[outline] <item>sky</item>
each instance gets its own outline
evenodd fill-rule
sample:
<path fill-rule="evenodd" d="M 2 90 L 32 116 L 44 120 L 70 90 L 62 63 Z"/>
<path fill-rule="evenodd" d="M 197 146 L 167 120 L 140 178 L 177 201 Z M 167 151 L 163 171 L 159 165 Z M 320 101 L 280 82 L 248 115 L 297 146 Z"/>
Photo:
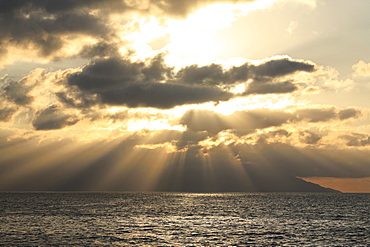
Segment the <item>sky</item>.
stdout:
<path fill-rule="evenodd" d="M 370 20 L 368 16 L 370 0 L 138 0 L 0 0 L 0 191 L 141 191 L 238 192 L 370 192 L 370 45 Z"/>

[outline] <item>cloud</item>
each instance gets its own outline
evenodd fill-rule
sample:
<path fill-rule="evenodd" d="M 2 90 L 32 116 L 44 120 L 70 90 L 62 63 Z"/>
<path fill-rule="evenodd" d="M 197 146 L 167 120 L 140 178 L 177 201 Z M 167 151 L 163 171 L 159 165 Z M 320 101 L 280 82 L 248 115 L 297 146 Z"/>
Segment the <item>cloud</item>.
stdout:
<path fill-rule="evenodd" d="M 89 58 L 97 56 L 102 57 L 106 55 L 118 52 L 117 43 L 122 47 L 120 38 L 123 26 L 128 22 L 129 17 L 127 13 L 134 11 L 142 15 L 154 14 L 171 16 L 184 17 L 193 10 L 201 5 L 204 1 L 164 0 L 143 1 L 139 0 L 130 1 L 124 0 L 81 0 L 77 1 L 67 0 L 31 0 L 27 1 L 17 0 L 12 1 L 0 0 L 0 23 L 0 65 L 8 64 L 17 59 L 38 59 L 42 61 L 68 57 L 80 56 Z M 122 17 L 121 25 L 117 25 L 117 19 L 111 19 L 116 13 Z M 151 11 L 155 9 L 160 11 Z"/>
<path fill-rule="evenodd" d="M 291 59 L 287 57 L 280 58 L 272 58 L 266 59 L 263 63 L 256 65 L 250 62 L 248 62 L 240 66 L 233 66 L 227 70 L 218 64 L 212 64 L 203 66 L 193 65 L 183 68 L 177 73 L 175 82 L 180 84 L 201 85 L 221 85 L 225 86 L 240 83 L 246 83 L 246 91 L 240 94 L 244 96 L 249 95 L 280 94 L 285 94 L 292 93 L 298 90 L 299 88 L 292 77 L 287 80 L 284 80 L 286 76 L 294 75 L 295 73 L 302 72 L 313 73 L 316 69 L 316 65 L 311 62 Z"/>
<path fill-rule="evenodd" d="M 106 39 L 112 35 L 113 29 L 109 24 L 107 17 L 107 13 L 102 12 L 109 10 L 111 11 L 121 9 L 123 10 L 127 8 L 123 1 L 114 0 L 92 1 L 81 0 L 76 2 L 68 0 L 58 1 L 51 0 L 51 1 L 38 0 L 24 1 L 18 0 L 10 1 L 2 0 L 0 3 L 1 8 L 0 15 L 0 41 L 4 47 L 17 47 L 24 49 L 24 53 L 27 54 L 27 47 L 37 51 L 39 57 L 52 58 L 59 56 L 64 56 L 61 52 L 66 45 L 80 36 L 84 36 L 102 39 Z M 91 11 L 100 11 L 100 14 L 94 15 Z M 87 43 L 82 42 L 82 47 Z"/>
<path fill-rule="evenodd" d="M 79 56 L 87 59 L 107 56 L 120 53 L 119 49 L 128 45 L 122 42 L 122 33 L 130 29 L 136 30 L 136 26 L 132 24 L 131 13 L 135 12 L 138 16 L 154 16 L 158 18 L 184 18 L 197 9 L 201 7 L 215 3 L 228 3 L 232 4 L 254 2 L 258 0 L 218 0 L 210 1 L 188 0 L 135 0 L 131 1 L 125 0 L 93 0 L 89 1 L 83 0 L 76 2 L 69 0 L 49 0 L 31 0 L 27 1 L 17 0 L 12 1 L 0 0 L 0 40 L 1 44 L 0 55 L 0 65 L 9 64 L 17 60 L 32 60 L 37 59 L 42 62 L 63 58 L 67 58 Z"/>
<path fill-rule="evenodd" d="M 352 66 L 352 68 L 354 71 L 354 75 L 361 76 L 370 76 L 370 63 L 366 63 L 363 61 L 359 61 L 358 63 Z"/>
<path fill-rule="evenodd" d="M 301 122 L 314 123 L 336 121 L 343 121 L 351 118 L 355 118 L 361 115 L 361 111 L 356 109 L 350 108 L 342 110 L 333 107 L 331 108 L 314 108 L 298 109 L 294 111 L 290 110 L 282 110 L 260 109 L 245 111 L 239 111 L 229 115 L 223 115 L 207 110 L 190 110 L 182 117 L 181 122 L 184 125 L 190 130 L 195 131 L 206 131 L 209 133 L 214 135 L 222 131 L 227 130 L 233 131 L 238 135 L 244 135 L 252 133 L 258 129 L 263 129 L 271 127 L 277 127 L 286 124 L 296 124 Z M 302 137 L 305 143 L 310 142 L 318 138 L 313 133 L 305 132 Z M 347 112 L 351 112 L 351 114 L 347 114 Z"/>
<path fill-rule="evenodd" d="M 7 107 L 3 108 L 0 107 L 0 121 L 6 122 L 10 120 L 13 115 L 16 111 L 16 109 L 15 108 L 11 108 Z"/>
<path fill-rule="evenodd" d="M 292 114 L 284 111 L 277 111 L 266 109 L 258 109 L 256 110 L 235 112 L 230 115 L 223 115 L 207 110 L 189 110 L 182 118 L 181 123 L 186 126 L 189 130 L 196 131 L 206 131 L 209 133 L 214 135 L 224 130 L 230 130 L 234 131 L 239 135 L 243 135 L 254 132 L 257 129 L 261 129 L 273 126 L 279 126 L 287 122 L 294 117 Z"/>
<path fill-rule="evenodd" d="M 302 143 L 309 144 L 317 144 L 321 139 L 322 138 L 318 135 L 312 132 L 308 131 L 303 131 L 301 132 L 300 133 L 300 140 Z"/>
<path fill-rule="evenodd" d="M 118 58 L 111 58 L 102 60 L 98 60 L 84 67 L 82 71 L 68 76 L 68 85 L 77 87 L 81 92 L 90 96 L 97 95 L 99 99 L 99 103 L 111 105 L 124 105 L 130 107 L 140 107 L 171 108 L 178 105 L 202 103 L 212 101 L 228 101 L 233 95 L 216 87 L 196 85 L 192 86 L 172 83 L 164 81 L 171 75 L 172 69 L 168 67 L 163 63 L 162 58 L 156 57 L 148 65 L 140 62 L 136 63 Z"/>
<path fill-rule="evenodd" d="M 117 56 L 118 53 L 119 55 L 119 50 L 120 48 L 118 43 L 103 41 L 98 42 L 98 43 L 90 45 L 85 45 L 82 49 L 79 55 L 83 58 L 90 59 L 95 59 L 107 57 L 112 57 Z"/>
<path fill-rule="evenodd" d="M 60 102 L 69 107 L 87 109 L 95 106 L 104 107 L 108 106 L 147 107 L 167 109 L 183 105 L 227 101 L 235 97 L 250 95 L 277 94 L 285 94 L 295 92 L 300 88 L 293 78 L 284 82 L 285 76 L 302 71 L 310 71 L 315 66 L 310 63 L 286 58 L 278 59 L 272 58 L 259 65 L 248 62 L 240 66 L 233 66 L 227 69 L 217 63 L 203 66 L 191 65 L 178 70 L 166 64 L 164 58 L 165 54 L 160 54 L 143 62 L 134 62 L 127 58 L 115 55 L 107 58 L 97 58 L 82 68 L 72 69 L 47 73 L 43 70 L 39 69 L 32 72 L 27 76 L 18 81 L 14 81 L 6 77 L 2 78 L 3 89 L 0 96 L 8 102 L 19 106 L 28 107 L 37 99 L 37 104 L 51 104 Z M 230 92 L 232 87 L 245 82 L 245 92 L 237 94 Z M 275 62 L 277 67 L 283 70 L 283 66 L 288 66 L 284 73 L 269 72 L 269 68 L 275 69 Z M 94 53 L 95 48 L 91 47 L 86 52 Z M 37 97 L 40 90 L 44 93 L 44 97 Z M 109 47 L 109 44 L 102 44 L 102 50 Z M 46 99 L 42 103 L 42 98 Z M 100 54 L 105 52 L 99 51 Z"/>
<path fill-rule="evenodd" d="M 227 83 L 226 80 L 229 80 L 225 74 L 222 66 L 217 64 L 212 64 L 200 67 L 198 65 L 194 65 L 188 66 L 180 70 L 177 74 L 177 82 L 180 83 L 186 84 L 209 85 L 218 85 L 223 83 Z"/>
<path fill-rule="evenodd" d="M 297 121 L 299 121 L 306 120 L 306 121 L 315 123 L 316 122 L 324 122 L 329 121 L 338 117 L 338 113 L 336 109 L 333 107 L 331 108 L 323 109 L 317 108 L 301 109 L 296 112 L 296 117 Z"/>
<path fill-rule="evenodd" d="M 240 66 L 233 66 L 226 71 L 221 65 L 213 64 L 200 67 L 197 65 L 188 66 L 180 70 L 177 76 L 178 82 L 192 84 L 229 84 L 246 81 L 249 79 L 262 80 L 269 80 L 293 74 L 297 72 L 305 72 L 310 73 L 316 71 L 316 65 L 308 61 L 297 60 L 287 57 L 281 57 L 279 58 L 274 57 L 263 60 L 263 62 L 257 65 L 250 62 L 247 62 Z"/>
<path fill-rule="evenodd" d="M 359 117 L 361 115 L 361 111 L 358 110 L 354 108 L 347 108 L 349 109 L 341 110 L 339 113 L 339 119 L 342 120 L 346 120 L 346 119 Z"/>
<path fill-rule="evenodd" d="M 254 82 L 249 83 L 247 89 L 243 94 L 244 95 L 259 94 L 259 95 L 268 94 L 280 94 L 291 93 L 299 89 L 298 88 L 298 87 L 290 81 L 280 82 L 276 83 L 270 82 L 252 81 Z"/>
<path fill-rule="evenodd" d="M 274 59 L 270 59 L 261 64 L 257 66 L 253 67 L 253 71 L 256 77 L 275 77 L 282 76 L 290 74 L 301 71 L 308 72 L 314 72 L 316 68 L 314 64 L 310 62 L 300 61 L 295 60 L 288 58 L 283 57 L 283 58 Z"/>
<path fill-rule="evenodd" d="M 339 110 L 333 107 L 329 108 L 315 108 L 301 109 L 296 111 L 296 119 L 299 121 L 305 120 L 313 123 L 318 122 L 324 122 L 332 120 L 346 120 L 351 118 L 355 118 L 359 117 L 362 113 L 362 111 L 358 109 L 353 108 L 349 108 L 341 110 Z"/>
<path fill-rule="evenodd" d="M 12 80 L 6 77 L 0 80 L 2 88 L 0 94 L 1 97 L 9 102 L 13 103 L 19 106 L 24 106 L 29 104 L 33 101 L 33 97 L 29 95 L 29 93 L 32 87 L 31 87 L 24 82 L 26 82 L 26 78 L 22 79 L 24 80 L 16 81 Z"/>
<path fill-rule="evenodd" d="M 370 135 L 367 134 L 353 133 L 350 135 L 345 135 L 339 136 L 343 139 L 347 141 L 347 143 L 345 143 L 349 146 L 356 147 L 363 147 L 369 145 L 370 145 Z"/>
<path fill-rule="evenodd" d="M 158 11 L 162 14 L 166 14 L 172 17 L 179 18 L 183 18 L 198 9 L 205 6 L 216 3 L 233 3 L 231 4 L 239 3 L 243 3 L 254 2 L 257 0 L 205 0 L 207 1 L 199 0 L 151 0 L 150 3 L 151 8 Z"/>
<path fill-rule="evenodd" d="M 353 177 L 370 176 L 368 161 L 370 138 L 368 134 L 352 133 L 348 131 L 346 121 L 358 118 L 364 113 L 355 107 L 345 108 L 321 106 L 303 106 L 299 100 L 296 106 L 278 109 L 259 109 L 267 97 L 279 101 L 282 97 L 291 98 L 301 92 L 309 94 L 328 88 L 348 87 L 354 83 L 350 80 L 340 81 L 338 72 L 334 69 L 320 67 L 312 62 L 281 56 L 230 66 L 215 63 L 206 65 L 192 64 L 182 68 L 174 68 L 165 63 L 165 53 L 140 61 L 134 60 L 128 43 L 136 41 L 123 36 L 140 29 L 131 18 L 158 18 L 157 26 L 164 25 L 166 18 L 185 18 L 200 7 L 217 2 L 226 3 L 246 3 L 254 0 L 221 0 L 217 1 L 185 0 L 28 0 L 0 0 L 0 59 L 4 63 L 15 61 L 19 58 L 42 62 L 68 57 L 81 57 L 93 61 L 80 68 L 63 70 L 48 73 L 41 70 L 19 80 L 6 77 L 1 79 L 0 120 L 4 125 L 0 131 L 0 189 L 43 189 L 160 190 L 209 192 L 224 191 L 331 191 L 317 185 L 303 181 L 300 177 L 312 176 Z M 368 64 L 362 61 L 352 66 L 356 76 L 369 76 Z M 229 115 L 220 114 L 211 110 L 196 110 L 204 106 L 173 107 L 207 103 L 204 108 L 219 110 L 239 110 Z M 161 35 L 150 34 L 141 42 L 145 45 Z M 171 29 L 168 23 L 164 31 L 172 43 Z M 296 0 L 315 6 L 315 0 Z M 292 32 L 297 25 L 292 21 L 287 31 Z M 121 54 L 127 48 L 127 57 Z M 138 39 L 146 36 L 143 31 Z M 227 22 L 233 22 L 234 14 Z"/>
<path fill-rule="evenodd" d="M 78 122 L 78 120 L 75 116 L 63 113 L 58 107 L 57 105 L 52 105 L 50 106 L 37 112 L 35 117 L 33 121 L 32 122 L 33 127 L 37 130 L 50 130 L 61 129 L 67 126 L 73 125 Z"/>

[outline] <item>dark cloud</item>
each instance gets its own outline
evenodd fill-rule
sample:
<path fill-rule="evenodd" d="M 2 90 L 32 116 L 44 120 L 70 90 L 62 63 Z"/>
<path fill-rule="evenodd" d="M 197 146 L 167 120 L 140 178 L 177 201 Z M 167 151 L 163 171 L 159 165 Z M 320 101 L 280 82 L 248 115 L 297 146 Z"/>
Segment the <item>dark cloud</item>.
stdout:
<path fill-rule="evenodd" d="M 240 66 L 234 66 L 229 69 L 224 69 L 221 65 L 213 64 L 200 67 L 196 65 L 187 66 L 179 71 L 176 76 L 176 83 L 195 85 L 221 85 L 225 86 L 236 83 L 247 82 L 249 79 L 247 90 L 240 95 L 252 95 L 257 94 L 261 95 L 266 94 L 282 94 L 291 93 L 299 89 L 295 82 L 292 80 L 283 80 L 283 77 L 298 72 L 312 72 L 316 70 L 315 65 L 309 62 L 295 60 L 288 58 L 281 58 L 277 59 L 273 58 L 259 65 L 255 65 L 249 62 L 246 63 Z"/>
<path fill-rule="evenodd" d="M 116 13 L 124 14 L 128 11 L 136 11 L 142 14 L 158 14 L 161 16 L 180 17 L 184 17 L 201 6 L 220 1 L 178 0 L 154 0 L 148 1 L 136 0 L 132 1 L 116 0 L 30 0 L 26 1 L 22 0 L 0 0 L 0 42 L 3 47 L 10 46 L 16 46 L 22 48 L 29 48 L 38 52 L 38 56 L 52 58 L 57 58 L 57 56 L 67 56 L 58 52 L 66 45 L 66 40 L 74 40 L 77 36 L 82 35 L 94 38 L 98 40 L 97 44 L 92 46 L 90 45 L 83 49 L 81 57 L 94 57 L 98 55 L 102 57 L 113 52 L 117 49 L 107 47 L 103 44 L 105 40 L 112 40 L 117 39 L 117 32 L 109 20 L 110 15 Z M 2 47 L 0 54 L 6 52 Z M 232 1 L 222 1 L 225 2 L 234 2 Z M 85 44 L 81 44 L 82 48 Z"/>
<path fill-rule="evenodd" d="M 368 134 L 364 134 L 354 133 L 350 135 L 342 135 L 341 138 L 347 141 L 347 145 L 349 146 L 356 147 L 361 147 L 365 146 L 370 145 L 370 137 Z"/>
<path fill-rule="evenodd" d="M 13 115 L 16 111 L 16 110 L 17 109 L 8 107 L 2 108 L 0 106 L 0 121 L 6 122 L 10 120 Z"/>
<path fill-rule="evenodd" d="M 279 59 L 275 59 L 267 61 L 257 66 L 253 67 L 253 71 L 256 77 L 274 77 L 283 76 L 294 73 L 300 71 L 311 72 L 315 71 L 315 65 L 311 63 L 303 61 L 297 61 L 287 58 L 283 58 Z"/>
<path fill-rule="evenodd" d="M 240 66 L 234 66 L 227 72 L 229 79 L 230 77 L 229 83 L 242 82 L 248 80 L 250 72 L 250 68 L 254 66 L 253 65 L 249 63 L 245 63 L 244 65 Z M 253 78 L 253 75 L 250 77 Z"/>
<path fill-rule="evenodd" d="M 103 0 L 99 1 L 93 0 L 81 0 L 77 1 L 65 0 L 58 1 L 54 0 L 31 0 L 27 1 L 19 0 L 10 1 L 4 0 L 0 0 L 0 41 L 4 46 L 9 45 L 25 48 L 29 47 L 37 51 L 39 56 L 46 57 L 54 57 L 55 53 L 64 47 L 65 38 L 74 40 L 74 35 L 83 35 L 93 37 L 99 40 L 109 39 L 110 41 L 114 36 L 114 30 L 109 24 L 107 18 L 110 12 L 124 11 L 129 8 L 124 1 L 116 0 Z M 96 47 L 94 52 L 89 51 L 95 55 L 98 49 L 102 49 L 100 44 L 100 47 Z M 86 56 L 90 54 L 85 50 L 83 55 Z M 93 15 L 92 10 L 99 11 Z"/>
<path fill-rule="evenodd" d="M 14 81 L 7 78 L 3 79 L 1 79 L 0 82 L 3 84 L 0 92 L 0 96 L 5 100 L 20 106 L 25 106 L 33 102 L 33 97 L 29 95 L 31 88 L 30 86 L 25 85 L 25 79 L 18 81 Z"/>
<path fill-rule="evenodd" d="M 200 67 L 197 65 L 192 65 L 184 68 L 179 71 L 177 75 L 178 81 L 180 83 L 188 84 L 209 85 L 218 85 L 227 82 L 226 80 L 228 79 L 225 74 L 221 65 L 216 64 L 213 64 L 209 65 Z"/>
<path fill-rule="evenodd" d="M 317 144 L 321 139 L 322 138 L 318 135 L 310 131 L 304 131 L 300 132 L 299 138 L 302 143 L 309 144 Z"/>
<path fill-rule="evenodd" d="M 338 113 L 334 107 L 326 109 L 315 108 L 301 109 L 296 111 L 296 116 L 298 121 L 307 120 L 305 121 L 312 122 L 324 122 L 329 121 L 338 117 Z"/>
<path fill-rule="evenodd" d="M 299 89 L 298 88 L 298 87 L 290 81 L 280 82 L 276 83 L 272 82 L 267 82 L 267 83 L 259 81 L 254 81 L 247 85 L 249 86 L 243 94 L 244 95 L 259 94 L 257 95 L 270 94 L 280 94 L 291 93 Z"/>
<path fill-rule="evenodd" d="M 63 113 L 56 105 L 52 105 L 40 111 L 36 112 L 36 116 L 32 122 L 33 127 L 37 130 L 48 130 L 61 129 L 67 126 L 73 125 L 78 122 L 78 120 L 75 116 Z"/>
<path fill-rule="evenodd" d="M 313 108 L 301 109 L 296 111 L 296 117 L 298 121 L 302 121 L 303 120 L 311 122 L 323 122 L 333 120 L 342 120 L 342 121 L 353 118 L 357 118 L 363 114 L 363 112 L 359 109 L 352 108 L 348 108 L 343 110 L 339 110 L 333 107 L 331 108 Z"/>
<path fill-rule="evenodd" d="M 261 144 L 262 143 L 269 143 L 267 142 L 271 139 L 274 140 L 274 138 L 284 137 L 288 137 L 291 136 L 291 133 L 284 129 L 278 129 L 280 130 L 269 131 L 266 133 L 265 133 L 258 135 L 258 138 L 257 143 Z"/>
<path fill-rule="evenodd" d="M 228 101 L 233 95 L 216 88 L 196 86 L 192 87 L 173 84 L 161 83 L 134 83 L 113 91 L 107 91 L 99 92 L 98 94 L 101 98 L 102 102 L 111 105 L 125 105 L 131 107 L 152 107 L 165 109 L 172 108 L 179 105 L 190 104 L 195 104 L 213 101 Z"/>
<path fill-rule="evenodd" d="M 1 0 L 0 3 L 1 10 L 0 13 L 9 14 L 17 14 L 26 12 L 26 13 L 37 10 L 41 9 L 47 13 L 53 13 L 68 12 L 75 11 L 81 9 L 97 9 L 102 8 L 105 4 L 108 8 L 111 5 L 119 6 L 115 4 L 124 4 L 123 1 L 117 0 L 81 0 L 77 1 L 69 0 L 27 0 L 29 1 L 17 0 L 8 1 L 6 0 Z"/>
<path fill-rule="evenodd" d="M 116 43 L 109 43 L 105 41 L 101 41 L 101 42 L 91 45 L 85 45 L 80 53 L 81 57 L 89 59 L 89 58 L 96 59 L 103 57 L 111 57 L 115 56 L 120 53 L 119 52 L 119 45 Z"/>
<path fill-rule="evenodd" d="M 66 88 L 56 93 L 58 100 L 68 106 L 82 109 L 97 105 L 101 106 L 108 105 L 135 107 L 151 107 L 168 109 L 179 105 L 226 101 L 236 96 L 242 96 L 256 94 L 275 94 L 290 93 L 295 91 L 299 88 L 291 81 L 280 82 L 277 78 L 256 78 L 253 71 L 254 65 L 247 63 L 241 66 L 224 69 L 221 65 L 213 64 L 205 66 L 191 65 L 177 71 L 172 67 L 165 64 L 164 59 L 164 54 L 160 54 L 155 57 L 144 62 L 134 62 L 116 55 L 116 48 L 107 43 L 103 42 L 95 46 L 85 47 L 85 52 L 94 58 L 105 53 L 108 58 L 98 58 L 85 66 L 78 73 L 68 69 L 61 75 L 56 76 L 54 83 L 59 85 L 64 83 Z M 3 89 L 1 94 L 6 100 L 21 106 L 29 105 L 33 100 L 29 93 L 33 86 L 26 86 L 26 80 L 30 79 L 26 77 L 18 82 L 3 78 Z M 242 82 L 248 81 L 247 88 L 244 93 L 237 95 L 228 92 L 230 84 Z M 349 109 L 341 113 L 341 119 L 348 118 L 356 114 L 356 109 Z"/>
<path fill-rule="evenodd" d="M 342 120 L 348 119 L 351 118 L 355 118 L 361 115 L 361 112 L 358 110 L 353 108 L 350 108 L 343 110 L 339 112 L 339 119 Z"/>
<path fill-rule="evenodd" d="M 232 84 L 238 82 L 244 82 L 251 78 L 256 82 L 270 83 L 270 88 L 277 84 L 280 86 L 276 86 L 279 94 L 279 90 L 284 91 L 280 88 L 287 88 L 294 91 L 292 81 L 280 82 L 273 84 L 275 78 L 277 78 L 298 72 L 304 71 L 309 73 L 315 71 L 315 65 L 309 62 L 291 59 L 289 58 L 283 58 L 277 59 L 273 58 L 259 65 L 255 65 L 249 62 L 246 63 L 240 66 L 234 66 L 227 70 L 223 69 L 222 65 L 213 64 L 200 67 L 197 65 L 188 66 L 180 70 L 177 76 L 177 82 L 181 83 L 190 84 L 215 85 L 224 84 Z M 258 87 L 258 84 L 252 86 Z M 290 92 L 288 89 L 284 90 Z"/>
<path fill-rule="evenodd" d="M 163 62 L 163 58 L 159 56 L 151 60 L 149 64 L 141 63 L 135 63 L 117 58 L 112 58 L 103 60 L 99 60 L 89 65 L 85 66 L 82 72 L 73 74 L 68 77 L 68 85 L 75 86 L 84 93 L 90 95 L 97 95 L 101 103 L 111 105 L 125 105 L 131 107 L 142 107 L 171 108 L 178 105 L 202 103 L 212 101 L 225 101 L 230 99 L 233 95 L 216 87 L 196 85 L 192 86 L 172 83 L 163 83 L 167 77 L 171 77 L 173 69 L 166 66 Z M 66 103 L 67 97 L 62 94 L 59 95 Z"/>
<path fill-rule="evenodd" d="M 75 88 L 70 88 L 66 91 L 58 92 L 57 91 L 56 96 L 61 103 L 68 107 L 77 108 L 83 110 L 88 109 L 98 104 L 99 104 L 100 100 L 98 99 L 96 95 L 92 95 L 87 93 L 85 93 Z"/>

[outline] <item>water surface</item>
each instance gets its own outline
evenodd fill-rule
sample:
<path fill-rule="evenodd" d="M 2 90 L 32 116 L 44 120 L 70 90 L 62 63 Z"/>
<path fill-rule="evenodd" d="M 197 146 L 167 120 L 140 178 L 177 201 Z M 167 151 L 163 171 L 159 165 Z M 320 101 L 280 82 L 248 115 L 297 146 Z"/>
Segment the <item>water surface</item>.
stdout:
<path fill-rule="evenodd" d="M 226 246 L 335 246 L 370 246 L 370 194 L 286 193 L 238 193 L 216 194 L 166 193 L 59 193 L 55 192 L 45 193 L 0 193 L 0 245 L 42 246 L 69 245 L 102 246 L 175 246 Z"/>

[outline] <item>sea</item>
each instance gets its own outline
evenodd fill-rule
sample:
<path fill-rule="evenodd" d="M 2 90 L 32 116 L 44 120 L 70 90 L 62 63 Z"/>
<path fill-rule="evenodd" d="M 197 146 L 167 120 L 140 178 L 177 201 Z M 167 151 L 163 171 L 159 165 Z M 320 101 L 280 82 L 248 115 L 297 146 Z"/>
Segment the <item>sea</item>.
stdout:
<path fill-rule="evenodd" d="M 370 194 L 316 193 L 215 193 L 210 194 L 150 192 L 146 193 L 122 192 L 4 192 L 0 194 L 0 246 L 370 246 Z"/>

